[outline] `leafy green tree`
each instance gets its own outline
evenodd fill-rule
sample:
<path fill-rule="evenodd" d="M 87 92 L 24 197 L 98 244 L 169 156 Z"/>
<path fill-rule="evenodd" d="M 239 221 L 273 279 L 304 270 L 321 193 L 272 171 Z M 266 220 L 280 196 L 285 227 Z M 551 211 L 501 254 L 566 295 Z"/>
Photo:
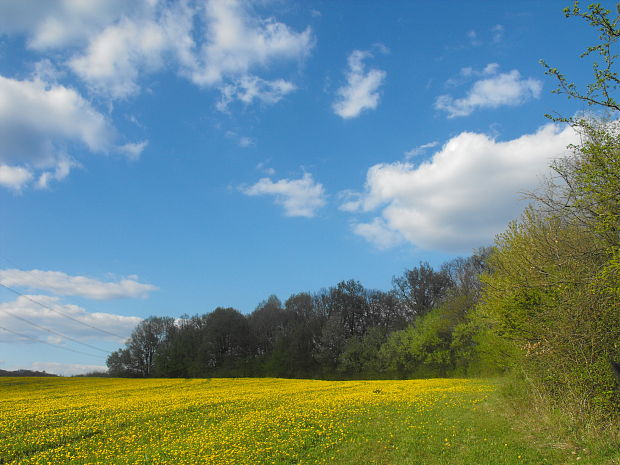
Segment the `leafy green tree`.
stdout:
<path fill-rule="evenodd" d="M 496 249 L 489 261 L 491 271 L 485 278 L 484 296 L 479 307 L 480 314 L 489 321 L 495 336 L 510 344 L 508 352 L 512 356 L 504 360 L 527 376 L 531 383 L 557 401 L 585 409 L 604 404 L 608 410 L 615 401 L 611 393 L 615 384 L 609 362 L 620 357 L 620 314 L 616 303 L 608 293 L 597 291 L 597 276 L 608 258 L 600 253 L 602 240 L 594 231 L 568 217 L 552 216 L 530 207 L 519 221 L 512 223 L 506 232 L 498 236 Z"/>
<path fill-rule="evenodd" d="M 252 335 L 248 321 L 244 315 L 234 308 L 227 308 L 219 307 L 205 316 L 201 345 L 198 350 L 201 360 L 206 372 L 210 373 L 216 370 L 233 368 L 251 354 L 252 344 Z"/>
<path fill-rule="evenodd" d="M 387 332 L 386 327 L 376 326 L 371 328 L 362 336 L 354 336 L 347 340 L 338 361 L 338 371 L 348 376 L 368 378 L 374 378 L 382 375 L 382 361 L 380 360 L 379 353 L 382 345 L 386 342 L 387 336 Z"/>

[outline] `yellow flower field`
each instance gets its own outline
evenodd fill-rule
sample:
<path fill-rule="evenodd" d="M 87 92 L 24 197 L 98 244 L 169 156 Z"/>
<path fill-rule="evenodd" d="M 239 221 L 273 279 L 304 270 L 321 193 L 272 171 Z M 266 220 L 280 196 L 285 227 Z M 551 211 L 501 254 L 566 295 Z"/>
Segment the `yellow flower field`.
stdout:
<path fill-rule="evenodd" d="M 0 464 L 109 464 L 165 463 L 188 464 L 329 463 L 344 442 L 364 441 L 363 435 L 356 434 L 371 413 L 387 407 L 412 411 L 411 434 L 423 434 L 424 426 L 420 421 L 424 413 L 440 404 L 448 406 L 464 402 L 470 407 L 483 399 L 491 387 L 482 383 L 463 380 L 363 381 L 332 382 L 328 381 L 267 379 L 176 379 L 34 378 L 0 378 Z M 441 438 L 445 445 L 450 439 Z"/>

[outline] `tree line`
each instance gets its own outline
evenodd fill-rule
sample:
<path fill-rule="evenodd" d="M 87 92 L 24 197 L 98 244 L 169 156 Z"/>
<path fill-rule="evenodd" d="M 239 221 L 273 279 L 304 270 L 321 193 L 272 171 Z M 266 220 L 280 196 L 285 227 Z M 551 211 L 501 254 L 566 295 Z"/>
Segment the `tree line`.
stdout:
<path fill-rule="evenodd" d="M 471 350 L 470 343 L 461 337 L 454 341 L 452 336 L 465 323 L 467 314 L 479 299 L 481 287 L 480 276 L 489 255 L 489 249 L 482 249 L 468 258 L 458 258 L 444 264 L 439 270 L 435 270 L 427 263 L 422 263 L 393 279 L 393 289 L 387 292 L 367 289 L 356 280 L 344 281 L 314 294 L 304 292 L 292 295 L 283 303 L 274 295 L 261 302 L 252 313 L 245 315 L 235 309 L 219 307 L 207 314 L 181 317 L 151 317 L 144 320 L 136 327 L 123 349 L 114 352 L 108 359 L 109 373 L 116 376 L 201 377 L 230 376 L 255 376 L 341 378 L 411 377 L 416 375 L 443 376 L 467 372 L 469 362 L 464 354 Z M 417 354 L 411 353 L 409 345 L 411 338 L 420 346 Z M 410 334 L 414 328 L 423 329 L 419 334 Z M 426 352 L 436 352 L 427 358 Z"/>

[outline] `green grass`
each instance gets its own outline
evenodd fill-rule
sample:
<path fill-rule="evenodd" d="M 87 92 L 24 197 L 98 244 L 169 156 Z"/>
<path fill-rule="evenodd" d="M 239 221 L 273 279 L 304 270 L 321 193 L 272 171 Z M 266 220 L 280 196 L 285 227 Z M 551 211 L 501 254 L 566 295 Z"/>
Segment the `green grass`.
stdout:
<path fill-rule="evenodd" d="M 449 402 L 441 403 L 421 414 L 411 409 L 394 406 L 372 410 L 366 415 L 358 419 L 349 439 L 333 453 L 333 464 L 352 464 L 363 463 L 370 464 L 411 465 L 418 464 L 422 465 L 521 464 L 620 464 L 620 445 L 602 441 L 594 444 L 566 442 L 545 432 L 524 429 L 524 423 L 533 421 L 530 417 L 519 424 L 509 417 L 499 395 L 495 392 L 484 402 L 472 408 L 454 405 Z"/>

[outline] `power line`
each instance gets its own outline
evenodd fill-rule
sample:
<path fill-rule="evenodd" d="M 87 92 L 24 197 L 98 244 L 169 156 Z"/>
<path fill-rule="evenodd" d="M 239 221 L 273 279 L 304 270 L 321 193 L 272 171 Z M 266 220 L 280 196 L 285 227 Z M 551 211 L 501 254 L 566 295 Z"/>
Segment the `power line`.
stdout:
<path fill-rule="evenodd" d="M 97 358 L 100 358 L 100 356 L 80 351 L 65 347 L 42 340 L 25 334 L 19 333 L 4 327 L 0 326 L 0 329 L 13 334 L 19 337 L 25 338 L 33 341 L 37 343 L 47 344 L 56 348 L 72 352 Z"/>
<path fill-rule="evenodd" d="M 36 304 L 44 308 L 57 313 L 82 325 L 103 333 L 113 336 L 122 340 L 127 339 L 125 337 L 97 327 L 84 322 L 72 316 L 50 306 L 44 304 L 35 300 L 29 296 L 22 293 L 0 282 L 0 286 L 16 294 L 25 298 L 31 302 Z"/>
<path fill-rule="evenodd" d="M 113 336 L 120 339 L 125 339 L 125 337 L 113 333 L 96 327 L 75 318 L 61 311 L 37 301 L 26 295 L 0 282 L 0 286 L 42 307 L 57 313 L 82 325 Z M 34 327 L 81 345 L 110 355 L 111 352 L 89 344 L 82 342 L 77 339 L 65 335 L 59 332 L 32 322 L 27 319 L 12 313 L 4 309 L 0 309 L 1 311 Z M 4 256 L 0 255 L 0 258 L 19 268 L 15 263 Z M 48 344 L 50 343 L 45 342 L 38 339 L 22 335 L 24 337 Z M 55 344 L 50 344 L 55 347 L 60 347 Z M 75 352 L 82 353 L 71 349 L 67 349 Z M 10 332 L 14 332 L 5 328 L 2 328 Z"/>
<path fill-rule="evenodd" d="M 112 353 L 111 352 L 83 342 L 79 341 L 79 340 L 63 334 L 54 330 L 50 329 L 32 322 L 20 316 L 14 314 L 4 309 L 0 309 L 3 312 L 30 325 L 47 332 L 58 336 L 89 348 L 108 354 Z"/>

